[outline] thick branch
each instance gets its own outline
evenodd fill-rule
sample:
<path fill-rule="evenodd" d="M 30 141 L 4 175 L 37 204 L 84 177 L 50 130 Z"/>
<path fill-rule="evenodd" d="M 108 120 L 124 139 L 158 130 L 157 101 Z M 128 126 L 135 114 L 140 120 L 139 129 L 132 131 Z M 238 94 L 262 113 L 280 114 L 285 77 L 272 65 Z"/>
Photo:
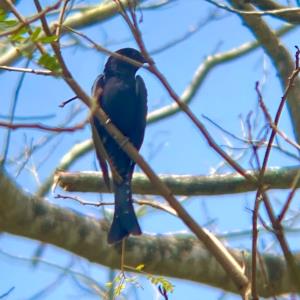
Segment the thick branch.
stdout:
<path fill-rule="evenodd" d="M 204 176 L 196 175 L 159 175 L 160 179 L 169 187 L 173 194 L 178 195 L 194 196 L 199 195 L 217 195 L 243 193 L 257 190 L 257 186 L 250 182 L 240 175 L 236 173 L 228 173 L 226 174 Z M 73 173 L 67 172 L 57 172 L 55 180 L 64 190 L 71 192 L 98 192 L 107 193 L 108 191 L 103 180 L 101 173 L 97 172 L 77 172 Z M 273 168 L 266 170 L 264 177 L 264 184 L 271 189 L 290 189 L 293 184 L 294 178 L 298 176 L 300 169 L 297 167 L 287 167 L 283 168 Z M 135 173 L 133 177 L 132 186 L 133 192 L 137 194 L 158 195 L 158 191 L 154 189 L 152 184 L 146 176 L 140 173 Z M 250 176 L 258 176 L 258 172 L 246 171 Z M 300 182 L 297 182 L 297 187 L 300 187 Z"/>
<path fill-rule="evenodd" d="M 262 10 L 283 10 L 288 8 L 290 8 L 285 6 L 281 5 L 274 1 L 270 0 L 250 0 L 249 2 L 253 3 L 254 5 Z M 300 11 L 298 10 L 296 11 L 285 11 L 272 15 L 276 18 L 278 18 L 291 23 L 298 24 L 300 23 Z"/>
<path fill-rule="evenodd" d="M 41 198 L 30 196 L 14 185 L 6 175 L 0 173 L 0 230 L 6 232 L 52 244 L 72 252 L 89 260 L 109 267 L 116 268 L 120 267 L 120 245 L 110 246 L 106 243 L 106 238 L 108 226 L 107 222 L 103 220 L 95 220 L 90 217 L 86 217 L 50 204 Z M 157 236 L 145 234 L 141 237 L 135 237 L 129 238 L 126 244 L 126 265 L 136 266 L 142 263 L 145 265 L 145 271 L 154 274 L 174 277 L 203 283 L 237 293 L 236 287 L 220 265 L 198 240 L 187 234 L 161 235 Z M 285 262 L 281 256 L 263 255 L 262 260 L 265 271 L 270 282 L 266 284 L 260 268 L 257 273 L 258 291 L 261 296 L 270 297 L 271 295 L 294 292 L 293 288 L 289 279 Z M 246 251 L 231 250 L 232 254 L 237 258 L 239 262 L 245 264 L 247 271 L 251 265 L 250 256 Z"/>

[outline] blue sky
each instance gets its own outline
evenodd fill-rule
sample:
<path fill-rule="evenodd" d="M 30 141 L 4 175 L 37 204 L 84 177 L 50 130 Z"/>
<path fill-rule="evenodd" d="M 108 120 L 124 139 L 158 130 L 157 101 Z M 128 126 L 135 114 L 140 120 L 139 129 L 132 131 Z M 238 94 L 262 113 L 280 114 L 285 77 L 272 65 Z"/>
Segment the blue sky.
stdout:
<path fill-rule="evenodd" d="M 249 111 L 257 112 L 257 96 L 254 89 L 256 81 L 266 79 L 263 89 L 264 100 L 274 116 L 282 91 L 275 71 L 269 59 L 262 50 L 258 49 L 241 58 L 217 67 L 209 74 L 191 103 L 191 109 L 205 124 L 219 144 L 228 144 L 228 137 L 202 118 L 204 114 L 237 136 L 242 136 L 241 117 L 244 121 Z M 148 126 L 141 154 L 146 158 L 157 173 L 176 174 L 210 174 L 222 160 L 208 145 L 197 129 L 182 112 L 171 117 Z M 169 49 L 153 56 L 158 67 L 164 74 L 179 96 L 190 82 L 196 69 L 207 55 L 227 51 L 253 39 L 252 35 L 236 15 L 220 12 L 221 19 L 210 22 L 188 39 Z M 63 121 L 76 107 L 81 110 L 71 124 L 75 124 L 86 117 L 87 110 L 79 101 L 62 109 L 57 106 L 64 100 L 73 96 L 72 92 L 62 80 L 27 74 L 20 92 L 15 115 L 20 117 L 37 116 L 51 116 L 40 121 L 49 125 L 56 125 Z M 189 0 L 187 1 L 174 1 L 169 5 L 160 9 L 143 11 L 143 21 L 140 25 L 147 48 L 151 51 L 183 34 L 205 17 L 214 7 L 204 1 Z M 209 223 L 210 228 L 218 232 L 248 229 L 251 224 L 251 214 L 249 210 L 253 207 L 254 193 L 213 197 L 207 196 L 190 198 L 185 204 L 190 213 L 203 225 Z M 59 275 L 57 267 L 51 267 L 41 263 L 39 267 L 34 268 L 29 262 L 10 257 L 0 252 L 0 294 L 12 287 L 16 287 L 7 299 L 37 299 L 32 297 L 36 293 L 55 281 Z M 33 193 L 58 163 L 60 159 L 73 145 L 90 137 L 90 127 L 83 130 L 57 136 L 46 146 L 32 155 L 26 166 L 16 179 L 19 185 L 29 193 Z M 70 47 L 63 50 L 64 56 L 75 78 L 88 93 L 95 78 L 102 70 L 106 57 L 97 51 L 83 47 Z M 82 29 L 85 34 L 111 50 L 116 50 L 123 47 L 137 47 L 122 17 L 118 16 L 105 22 Z M 72 269 L 87 274 L 99 282 L 104 283 L 109 280 L 108 270 L 64 251 L 48 245 L 42 259 L 64 268 L 72 263 Z M 164 213 L 152 211 L 140 220 L 143 231 L 153 233 L 162 233 L 187 230 L 181 221 Z M 221 295 L 222 291 L 186 281 L 181 281 L 170 278 L 171 282 L 175 285 L 175 290 L 170 299 L 183 299 L 188 295 L 188 299 L 215 299 Z M 49 133 L 31 130 L 19 130 L 12 133 L 8 156 L 8 160 L 16 158 L 25 149 Z M 36 242 L 2 233 L 0 249 L 15 256 L 31 257 L 38 246 Z M 173 101 L 155 77 L 145 70 L 140 70 L 148 89 L 150 112 Z M 38 299 L 72 299 L 79 296 L 83 299 L 92 299 L 92 295 L 83 293 L 70 276 L 66 276 L 51 292 Z M 0 115 L 8 115 L 19 73 L 1 72 Z M 50 193 L 47 200 L 59 205 L 98 217 L 102 214 L 97 208 L 83 207 L 69 201 L 56 201 Z M 71 167 L 71 171 L 94 170 L 96 165 L 94 153 L 88 153 Z M 138 289 L 139 298 L 131 294 L 130 299 L 155 299 L 155 291 L 148 281 L 140 277 L 140 281 L 144 289 Z M 296 165 L 295 161 L 273 151 L 269 164 L 273 166 Z M 299 29 L 283 38 L 286 47 L 292 51 L 298 42 Z M 249 249 L 251 236 L 227 241 L 231 246 Z M 292 132 L 287 110 L 285 109 L 280 123 L 281 129 L 291 136 Z M 34 13 L 32 1 L 22 1 L 18 7 L 25 16 Z M 19 166 L 14 162 L 7 165 L 7 171 L 14 178 Z M 283 191 L 270 192 L 274 199 L 284 200 L 287 193 Z M 99 195 L 81 194 L 86 199 L 99 199 Z M 272 237 L 266 236 L 261 243 L 262 247 L 272 241 Z M 245 168 L 249 168 L 249 154 L 241 162 Z M 267 18 L 275 29 L 282 23 Z M 99 1 L 76 1 L 76 3 L 96 3 Z M 0 139 L 4 138 L 5 130 L 0 128 Z M 235 295 L 228 294 L 225 299 L 237 299 Z M 31 170 L 34 166 L 38 167 L 36 177 Z M 263 118 L 260 112 L 258 122 L 262 126 Z M 222 168 L 220 172 L 233 171 L 229 168 Z M 52 1 L 41 1 L 45 5 L 50 5 Z M 26 63 L 22 59 L 17 65 L 22 66 Z M 70 39 L 66 37 L 62 42 L 67 43 Z M 296 249 L 298 245 L 291 243 L 292 247 Z M 109 200 L 111 195 L 104 195 Z"/>

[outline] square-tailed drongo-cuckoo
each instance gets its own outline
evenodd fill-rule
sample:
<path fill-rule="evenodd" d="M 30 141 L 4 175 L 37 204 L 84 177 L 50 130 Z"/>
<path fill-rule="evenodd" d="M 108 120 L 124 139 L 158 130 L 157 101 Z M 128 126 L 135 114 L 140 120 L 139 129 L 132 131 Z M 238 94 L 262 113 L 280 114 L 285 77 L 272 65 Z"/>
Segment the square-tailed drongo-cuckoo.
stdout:
<path fill-rule="evenodd" d="M 103 74 L 98 76 L 93 86 L 93 95 L 98 102 L 99 106 L 103 109 L 110 119 L 113 124 L 126 136 L 135 147 L 139 151 L 143 141 L 146 123 L 147 105 L 147 91 L 143 79 L 139 76 L 135 76 L 139 67 L 111 55 L 106 62 Z M 108 236 L 108 243 L 115 243 L 121 240 L 130 234 L 137 235 L 141 235 L 141 230 L 134 211 L 132 200 L 131 181 L 135 163 L 121 148 L 113 138 L 109 134 L 95 117 L 93 120 L 94 131 L 98 134 L 105 149 L 111 164 L 122 179 L 117 180 L 113 177 L 113 184 L 115 203 L 115 208 L 113 220 Z M 124 48 L 115 52 L 141 63 L 146 63 L 144 58 L 140 52 L 131 48 Z M 95 135 L 93 134 L 96 151 L 103 173 L 107 172 L 105 160 L 101 156 L 101 151 L 97 147 L 95 140 Z"/>

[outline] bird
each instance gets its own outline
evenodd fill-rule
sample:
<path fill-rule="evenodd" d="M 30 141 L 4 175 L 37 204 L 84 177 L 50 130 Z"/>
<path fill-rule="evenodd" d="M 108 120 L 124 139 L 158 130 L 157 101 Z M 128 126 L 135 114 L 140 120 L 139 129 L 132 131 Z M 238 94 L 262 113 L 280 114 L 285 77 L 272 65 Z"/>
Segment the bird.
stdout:
<path fill-rule="evenodd" d="M 123 48 L 116 51 L 116 53 L 140 63 L 139 66 L 130 63 L 119 58 L 114 55 L 110 56 L 105 64 L 103 73 L 96 78 L 92 90 L 92 94 L 97 103 L 107 115 L 110 120 L 133 145 L 139 151 L 143 142 L 146 124 L 147 108 L 147 90 L 142 77 L 136 74 L 141 65 L 147 63 L 141 52 L 133 48 Z M 131 186 L 132 175 L 135 167 L 135 163 L 111 136 L 101 124 L 98 119 L 94 116 L 92 125 L 93 131 L 93 138 L 97 157 L 102 170 L 104 179 L 108 176 L 106 160 L 108 160 L 111 168 L 115 169 L 119 177 L 113 176 L 114 208 L 115 206 L 112 224 L 109 231 L 107 240 L 110 245 L 119 242 L 131 234 L 136 235 L 142 234 L 134 209 L 133 204 Z M 103 155 L 102 147 L 104 148 L 107 155 Z M 104 181 L 109 185 L 109 179 Z"/>

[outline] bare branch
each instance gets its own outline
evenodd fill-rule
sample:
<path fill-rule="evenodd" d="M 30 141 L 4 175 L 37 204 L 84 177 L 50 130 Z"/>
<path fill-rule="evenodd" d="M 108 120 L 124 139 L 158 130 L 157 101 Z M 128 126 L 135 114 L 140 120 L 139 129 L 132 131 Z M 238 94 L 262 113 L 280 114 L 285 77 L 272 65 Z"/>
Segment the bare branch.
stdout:
<path fill-rule="evenodd" d="M 204 176 L 180 175 L 171 174 L 173 175 L 159 174 L 160 179 L 166 184 L 175 195 L 197 196 L 198 195 L 217 195 L 243 193 L 257 190 L 257 186 L 244 179 L 243 177 L 236 173 L 227 174 L 220 174 Z M 84 192 L 105 193 L 109 192 L 103 181 L 101 173 L 97 172 L 57 172 L 55 179 L 59 186 L 65 190 L 71 192 Z M 270 189 L 290 189 L 300 169 L 297 167 L 278 168 L 267 169 L 264 176 L 264 184 Z M 132 185 L 133 193 L 145 195 L 159 195 L 158 190 L 156 190 L 146 176 L 140 173 L 134 173 Z M 253 176 L 258 176 L 258 172 L 250 171 L 246 171 Z M 300 188 L 300 184 L 298 181 L 296 187 Z"/>
<path fill-rule="evenodd" d="M 16 124 L 0 121 L 0 127 L 3 127 L 8 128 L 13 130 L 22 129 L 34 129 L 47 131 L 54 132 L 72 132 L 83 129 L 85 125 L 90 121 L 84 120 L 84 121 L 74 126 L 70 127 L 53 127 L 45 125 L 38 123 L 22 123 Z"/>
<path fill-rule="evenodd" d="M 250 0 L 249 2 L 253 4 L 262 10 L 277 10 L 278 12 L 279 13 L 273 15 L 274 17 L 291 23 L 298 24 L 300 21 L 300 11 L 298 10 L 287 10 L 291 8 L 292 7 L 287 7 L 280 4 L 272 0 Z"/>
<path fill-rule="evenodd" d="M 58 76 L 59 74 L 49 70 L 41 70 L 29 68 L 12 67 L 8 66 L 0 66 L 1 71 L 2 70 L 18 72 L 27 73 L 31 73 L 37 75 L 54 76 Z"/>

